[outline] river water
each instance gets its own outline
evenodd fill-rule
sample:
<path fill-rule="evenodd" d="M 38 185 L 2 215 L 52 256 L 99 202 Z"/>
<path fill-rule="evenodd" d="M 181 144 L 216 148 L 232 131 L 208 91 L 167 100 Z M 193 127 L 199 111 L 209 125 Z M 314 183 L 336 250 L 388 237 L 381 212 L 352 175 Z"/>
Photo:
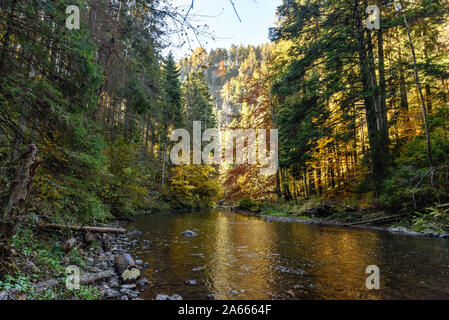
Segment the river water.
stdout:
<path fill-rule="evenodd" d="M 142 273 L 150 282 L 140 296 L 145 299 L 155 299 L 157 294 L 179 294 L 185 299 L 206 299 L 210 293 L 218 299 L 449 299 L 449 241 L 444 239 L 415 237 L 374 230 L 365 230 L 297 223 L 275 222 L 265 222 L 262 218 L 239 215 L 226 210 L 211 210 L 191 213 L 161 213 L 137 217 L 130 228 L 142 231 L 139 243 L 131 253 L 136 258 L 149 263 L 149 268 L 143 269 Z M 374 264 L 380 269 L 380 289 L 367 290 L 366 285 L 366 267 Z M 180 234 L 187 229 L 197 232 L 198 236 L 186 238 Z M 150 240 L 151 248 L 144 248 L 144 240 Z M 185 284 L 189 280 L 196 280 L 196 285 Z"/>

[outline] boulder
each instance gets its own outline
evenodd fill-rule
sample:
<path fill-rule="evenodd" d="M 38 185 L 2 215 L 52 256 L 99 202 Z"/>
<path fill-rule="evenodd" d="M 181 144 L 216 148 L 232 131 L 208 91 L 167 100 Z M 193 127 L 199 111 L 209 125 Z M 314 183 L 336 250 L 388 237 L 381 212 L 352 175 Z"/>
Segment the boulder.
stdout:
<path fill-rule="evenodd" d="M 192 237 L 197 236 L 197 232 L 196 234 L 195 232 L 190 230 L 187 230 L 181 233 L 183 235 L 181 236 L 188 237 Z"/>

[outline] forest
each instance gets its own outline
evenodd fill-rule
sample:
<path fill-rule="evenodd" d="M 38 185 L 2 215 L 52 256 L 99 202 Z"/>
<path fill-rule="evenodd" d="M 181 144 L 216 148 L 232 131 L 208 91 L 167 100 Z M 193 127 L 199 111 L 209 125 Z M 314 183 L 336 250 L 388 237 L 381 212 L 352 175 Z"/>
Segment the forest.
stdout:
<path fill-rule="evenodd" d="M 0 226 L 0 289 L 31 281 L 63 267 L 45 241 L 32 245 L 38 224 L 106 226 L 112 221 L 133 219 L 136 213 L 200 210 L 217 206 L 233 206 L 261 214 L 333 219 L 350 222 L 401 214 L 403 225 L 414 230 L 449 231 L 449 5 L 448 0 L 386 1 L 354 1 L 283 0 L 276 13 L 276 26 L 268 30 L 270 42 L 259 45 L 234 45 L 230 48 L 205 49 L 197 38 L 188 39 L 187 30 L 198 36 L 209 37 L 209 32 L 189 18 L 189 7 L 181 9 L 161 0 L 40 0 L 5 0 L 0 3 Z M 275 175 L 259 175 L 260 164 L 174 165 L 170 160 L 171 132 L 178 127 L 193 131 L 193 121 L 202 121 L 203 129 L 277 129 L 279 133 L 279 163 Z M 178 60 L 170 51 L 170 36 L 175 33 L 184 34 L 192 49 L 191 55 Z M 81 16 L 80 29 L 66 29 L 67 5 L 78 5 Z M 373 3 L 380 8 L 380 29 L 369 29 L 365 25 L 370 18 L 365 8 Z M 25 265 L 34 250 L 42 253 L 35 263 L 42 266 L 39 272 L 24 276 Z M 91 291 L 87 290 L 82 298 L 91 298 Z"/>

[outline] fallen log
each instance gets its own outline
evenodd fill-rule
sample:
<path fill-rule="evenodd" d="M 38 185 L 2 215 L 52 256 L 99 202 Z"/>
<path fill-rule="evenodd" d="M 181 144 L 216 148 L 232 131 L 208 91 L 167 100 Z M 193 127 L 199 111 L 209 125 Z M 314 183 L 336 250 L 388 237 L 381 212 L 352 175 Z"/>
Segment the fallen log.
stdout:
<path fill-rule="evenodd" d="M 98 281 L 116 276 L 116 273 L 112 270 L 106 270 L 108 271 L 104 271 L 95 273 L 88 273 L 80 275 L 80 284 L 84 285 L 93 283 Z"/>
<path fill-rule="evenodd" d="M 68 240 L 63 243 L 62 246 L 63 251 L 66 252 L 70 251 L 75 244 L 76 244 L 77 240 L 74 238 L 72 238 Z"/>
<path fill-rule="evenodd" d="M 403 214 L 391 216 L 379 218 L 374 219 L 365 221 L 356 222 L 352 223 L 342 224 L 342 226 L 349 226 L 365 224 L 375 222 L 385 221 L 388 220 L 401 217 L 409 214 L 406 214 L 408 213 L 404 214 Z"/>
<path fill-rule="evenodd" d="M 54 229 L 58 230 L 63 229 L 68 229 L 76 231 L 85 231 L 93 233 L 124 233 L 127 231 L 124 229 L 120 228 L 98 227 L 75 226 L 64 225 L 52 224 L 40 224 L 39 223 L 38 228 L 43 229 Z"/>
<path fill-rule="evenodd" d="M 86 273 L 80 275 L 80 284 L 85 285 L 109 278 L 113 277 L 117 274 L 112 270 L 105 271 L 94 273 Z M 56 286 L 65 284 L 65 278 L 60 278 L 58 279 L 52 279 L 40 282 L 34 285 L 34 291 L 37 293 L 41 293 Z"/>
<path fill-rule="evenodd" d="M 118 274 L 122 279 L 123 283 L 129 283 L 137 280 L 140 276 L 141 275 L 139 267 L 136 264 L 133 258 L 127 253 L 123 253 L 115 257 L 115 264 L 116 270 Z"/>

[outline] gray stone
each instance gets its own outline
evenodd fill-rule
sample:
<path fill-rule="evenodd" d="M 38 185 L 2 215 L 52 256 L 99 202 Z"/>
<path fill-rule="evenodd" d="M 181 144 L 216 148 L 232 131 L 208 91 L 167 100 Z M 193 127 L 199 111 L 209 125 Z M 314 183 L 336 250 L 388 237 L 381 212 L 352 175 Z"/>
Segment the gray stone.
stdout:
<path fill-rule="evenodd" d="M 430 231 L 425 231 L 424 233 L 423 231 L 423 236 L 430 237 L 439 237 L 439 233 L 438 232 Z"/>
<path fill-rule="evenodd" d="M 8 292 L 6 291 L 0 291 L 0 300 L 8 300 Z"/>
<path fill-rule="evenodd" d="M 93 258 L 86 258 L 85 260 L 85 264 L 88 266 L 94 266 L 95 264 L 95 262 Z"/>
<path fill-rule="evenodd" d="M 127 295 L 130 299 L 133 299 L 138 297 L 138 292 L 134 291 L 130 291 Z"/>
<path fill-rule="evenodd" d="M 145 263 L 147 262 L 143 263 L 143 268 L 149 268 L 149 263 Z"/>
<path fill-rule="evenodd" d="M 186 285 L 193 286 L 197 284 L 197 281 L 195 280 L 189 280 L 184 283 L 188 284 Z"/>
<path fill-rule="evenodd" d="M 196 272 L 204 270 L 206 267 L 204 266 L 200 266 L 202 267 L 197 267 L 192 269 L 192 271 Z"/>
<path fill-rule="evenodd" d="M 121 286 L 121 290 L 132 290 L 136 289 L 136 285 L 134 284 L 126 284 L 128 285 L 123 285 Z"/>
<path fill-rule="evenodd" d="M 138 236 L 142 235 L 142 232 L 138 230 L 134 229 L 136 230 L 131 231 L 129 234 L 129 236 Z"/>
<path fill-rule="evenodd" d="M 193 237 L 197 235 L 194 231 L 188 230 L 185 231 L 181 233 L 184 237 Z"/>
<path fill-rule="evenodd" d="M 233 294 L 238 294 L 238 291 L 236 290 L 231 290 L 230 293 Z"/>
<path fill-rule="evenodd" d="M 286 273 L 298 275 L 304 275 L 307 273 L 304 270 L 300 269 L 296 270 L 287 268 L 282 266 L 279 266 L 274 269 L 283 273 Z"/>
<path fill-rule="evenodd" d="M 389 231 L 394 232 L 400 233 L 408 235 L 415 236 L 421 235 L 421 233 L 410 230 L 404 227 L 395 227 L 393 228 L 389 228 Z"/>
<path fill-rule="evenodd" d="M 180 295 L 176 294 L 174 294 L 171 296 L 166 295 L 162 294 L 158 294 L 156 297 L 156 300 L 183 300 L 183 299 Z"/>
<path fill-rule="evenodd" d="M 40 271 L 38 267 L 32 262 L 31 261 L 27 261 L 25 267 L 28 270 L 34 273 L 38 273 Z"/>
<path fill-rule="evenodd" d="M 110 278 L 108 282 L 108 285 L 112 288 L 118 288 L 119 286 L 119 280 L 118 276 L 116 276 L 111 278 Z"/>
<path fill-rule="evenodd" d="M 128 296 L 124 295 L 121 297 L 121 300 L 129 300 Z"/>
<path fill-rule="evenodd" d="M 447 233 L 441 233 L 439 237 L 441 238 L 448 239 L 449 239 L 449 234 Z"/>
<path fill-rule="evenodd" d="M 213 294 L 209 294 L 207 297 L 208 300 L 216 300 L 216 296 Z"/>
<path fill-rule="evenodd" d="M 144 278 L 138 282 L 138 285 L 141 286 L 147 286 L 149 281 L 145 278 Z"/>
<path fill-rule="evenodd" d="M 127 295 L 131 294 L 131 290 L 127 289 L 120 289 L 120 293 L 126 295 Z"/>
<path fill-rule="evenodd" d="M 118 298 L 120 295 L 121 294 L 117 291 L 109 288 L 104 291 L 104 293 L 103 297 L 107 299 L 109 299 Z"/>
<path fill-rule="evenodd" d="M 99 269 L 106 270 L 110 267 L 109 266 L 107 262 L 105 261 L 101 261 L 103 262 L 98 263 L 98 265 L 97 265 Z"/>
<path fill-rule="evenodd" d="M 139 260 L 135 260 L 136 264 L 141 265 L 143 264 L 143 261 L 138 259 Z"/>

